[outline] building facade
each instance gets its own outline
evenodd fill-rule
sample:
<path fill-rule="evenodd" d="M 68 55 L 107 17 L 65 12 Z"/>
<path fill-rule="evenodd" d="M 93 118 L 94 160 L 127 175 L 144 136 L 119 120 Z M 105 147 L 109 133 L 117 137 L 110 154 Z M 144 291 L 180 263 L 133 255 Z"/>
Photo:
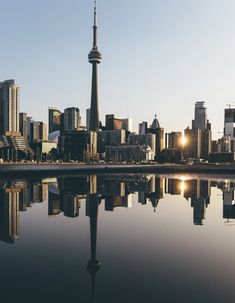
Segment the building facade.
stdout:
<path fill-rule="evenodd" d="M 196 102 L 195 107 L 195 116 L 193 121 L 192 119 L 192 129 L 187 128 L 184 133 L 185 133 L 185 141 L 186 143 L 184 147 L 184 156 L 187 158 L 199 158 L 208 159 L 210 154 L 212 151 L 212 138 L 211 125 L 207 117 L 207 110 L 205 106 L 205 102 L 203 101 L 201 102 Z"/>
<path fill-rule="evenodd" d="M 195 103 L 195 109 L 194 114 L 195 112 L 195 117 L 193 121 L 192 122 L 192 128 L 207 129 L 208 129 L 207 111 L 207 108 L 205 106 L 205 101 L 199 101 Z"/>
<path fill-rule="evenodd" d="M 28 132 L 27 117 L 27 113 L 20 113 L 19 116 L 19 130 L 22 136 L 27 139 Z"/>
<path fill-rule="evenodd" d="M 64 110 L 63 121 L 63 131 L 67 132 L 70 131 L 78 130 L 81 123 L 80 111 L 79 108 L 73 107 L 69 108 L 67 108 Z"/>
<path fill-rule="evenodd" d="M 212 142 L 211 131 L 207 130 L 197 129 L 199 128 L 192 129 L 186 128 L 185 133 L 186 144 L 184 148 L 184 156 L 187 158 L 197 158 L 208 159 L 212 151 Z"/>
<path fill-rule="evenodd" d="M 124 145 L 112 146 L 106 146 L 105 151 L 105 157 L 106 161 L 111 162 L 109 161 L 116 162 L 135 162 L 150 161 L 154 160 L 154 154 L 151 148 L 147 145 L 138 145 L 122 144 Z"/>
<path fill-rule="evenodd" d="M 156 114 L 155 117 L 151 125 L 147 130 L 148 133 L 153 134 L 156 136 L 155 145 L 155 160 L 158 160 L 158 156 L 159 157 L 161 152 L 164 148 L 165 147 L 165 143 L 164 128 L 160 127 L 160 124 L 158 120 Z"/>
<path fill-rule="evenodd" d="M 15 80 L 7 80 L 3 82 L 0 82 L 0 133 L 3 134 L 6 132 L 19 132 L 19 86 L 15 84 Z"/>
<path fill-rule="evenodd" d="M 48 111 L 48 121 L 49 133 L 51 133 L 55 131 L 60 130 L 61 118 L 61 111 L 55 108 L 49 108 Z"/>
<path fill-rule="evenodd" d="M 148 146 L 150 147 L 154 154 L 155 157 L 156 155 L 156 135 L 154 134 L 146 134 L 140 135 L 134 134 L 130 134 L 129 138 L 128 139 L 128 143 L 131 145 L 137 145 L 144 146 L 142 145 Z"/>
<path fill-rule="evenodd" d="M 108 146 L 115 146 L 123 144 L 127 143 L 126 142 L 126 131 L 122 129 L 117 129 L 119 130 L 106 130 L 101 132 L 97 132 L 97 143 L 98 153 L 101 154 L 105 153 L 105 147 Z"/>
<path fill-rule="evenodd" d="M 86 162 L 87 161 L 94 161 L 98 159 L 97 150 L 97 133 L 95 132 L 79 131 L 74 131 L 70 132 L 66 132 L 60 135 L 58 144 L 58 148 L 59 154 L 61 158 L 67 161 L 71 160 L 82 161 Z"/>
<path fill-rule="evenodd" d="M 231 143 L 231 151 L 234 152 L 235 152 L 235 108 L 227 108 L 226 110 L 225 108 L 224 119 L 224 136 L 226 137 L 230 137 Z"/>
<path fill-rule="evenodd" d="M 48 139 L 48 135 L 47 126 L 44 122 L 38 121 L 31 121 L 30 124 L 30 141 L 31 143 L 36 142 L 47 141 Z"/>
<path fill-rule="evenodd" d="M 114 114 L 109 114 L 105 116 L 105 130 L 118 130 L 123 129 L 127 131 L 128 132 L 133 132 L 133 119 L 131 118 L 127 118 L 121 119 L 115 118 Z"/>
<path fill-rule="evenodd" d="M 173 132 L 169 133 L 166 133 L 165 138 L 165 146 L 166 148 L 177 149 L 181 149 L 182 147 L 182 133 L 180 132 Z"/>

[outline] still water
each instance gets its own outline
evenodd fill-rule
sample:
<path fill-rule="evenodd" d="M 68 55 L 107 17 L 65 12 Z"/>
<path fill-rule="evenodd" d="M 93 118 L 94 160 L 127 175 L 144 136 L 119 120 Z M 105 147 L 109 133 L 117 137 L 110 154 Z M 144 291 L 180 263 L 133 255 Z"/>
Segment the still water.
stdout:
<path fill-rule="evenodd" d="M 0 294 L 1 302 L 103 302 L 121 303 L 130 302 L 233 302 L 235 294 L 235 210 L 234 200 L 235 179 L 214 178 L 210 179 L 197 176 L 114 175 L 104 176 L 79 176 L 29 180 L 19 179 L 0 180 Z"/>

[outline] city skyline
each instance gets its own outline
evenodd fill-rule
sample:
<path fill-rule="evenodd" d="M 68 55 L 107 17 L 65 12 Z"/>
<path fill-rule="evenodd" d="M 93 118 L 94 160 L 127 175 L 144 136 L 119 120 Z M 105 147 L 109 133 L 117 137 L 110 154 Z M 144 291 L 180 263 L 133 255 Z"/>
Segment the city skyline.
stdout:
<path fill-rule="evenodd" d="M 130 2 L 124 4 L 112 1 L 107 4 L 99 0 L 99 38 L 105 58 L 100 75 L 100 104 L 101 120 L 104 121 L 104 115 L 110 113 L 123 117 L 134 117 L 135 127 L 142 121 L 150 121 L 156 113 L 161 124 L 167 131 L 182 130 L 189 125 L 193 116 L 193 106 L 196 101 L 205 101 L 212 127 L 213 138 L 218 138 L 223 128 L 224 107 L 235 99 L 233 90 L 234 66 L 233 52 L 234 48 L 231 31 L 233 27 L 232 12 L 235 5 L 229 1 L 211 1 L 194 3 L 186 1 L 182 1 L 176 5 L 173 1 L 166 3 L 149 0 L 146 4 Z M 86 57 L 91 38 L 92 4 L 72 0 L 68 6 L 62 1 L 51 2 L 45 6 L 45 2 L 33 3 L 25 0 L 19 4 L 15 1 L 1 4 L 5 13 L 0 23 L 4 24 L 11 11 L 13 21 L 2 34 L 5 42 L 2 52 L 1 69 L 0 76 L 2 80 L 14 78 L 21 88 L 21 110 L 27 112 L 37 120 L 46 121 L 48 106 L 54 106 L 60 109 L 75 106 L 80 108 L 84 124 L 85 112 L 90 102 L 90 70 Z M 176 105 L 182 108 L 183 118 L 179 120 L 175 113 Z M 220 20 L 224 15 L 228 16 L 221 25 Z M 13 31 L 16 39 L 11 39 Z M 15 9 L 10 9 L 13 4 Z"/>

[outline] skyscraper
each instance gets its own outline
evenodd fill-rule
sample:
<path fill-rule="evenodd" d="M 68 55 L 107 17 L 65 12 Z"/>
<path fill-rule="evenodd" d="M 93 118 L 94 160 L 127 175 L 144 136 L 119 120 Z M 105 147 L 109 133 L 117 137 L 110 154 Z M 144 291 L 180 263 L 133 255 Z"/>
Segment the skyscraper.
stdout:
<path fill-rule="evenodd" d="M 93 46 L 88 56 L 89 61 L 92 65 L 92 81 L 91 96 L 90 117 L 90 121 L 89 130 L 92 131 L 98 131 L 99 129 L 99 119 L 98 98 L 98 64 L 101 63 L 102 56 L 98 49 L 97 44 L 97 27 L 96 0 L 94 0 L 94 15 L 93 36 Z"/>
<path fill-rule="evenodd" d="M 186 138 L 185 152 L 185 156 L 189 158 L 199 158 L 208 159 L 211 152 L 212 144 L 212 138 L 211 125 L 207 117 L 207 109 L 204 101 L 200 101 L 195 103 L 195 116 L 193 121 L 192 119 L 192 129 L 187 128 L 184 133 Z"/>
<path fill-rule="evenodd" d="M 235 138 L 235 108 L 230 108 L 230 107 L 226 109 L 225 108 L 224 123 L 224 135 L 229 136 L 231 136 L 232 139 Z"/>
<path fill-rule="evenodd" d="M 64 110 L 63 123 L 63 130 L 66 131 L 71 131 L 78 130 L 81 123 L 80 111 L 79 108 L 71 107 L 72 108 L 67 108 Z"/>
<path fill-rule="evenodd" d="M 59 130 L 60 130 L 61 118 L 61 111 L 55 108 L 49 108 L 48 111 L 48 115 L 49 129 L 49 133 Z"/>
<path fill-rule="evenodd" d="M 30 135 L 31 143 L 36 142 L 46 141 L 48 140 L 48 136 L 47 127 L 45 123 L 40 121 L 31 121 L 30 126 Z"/>
<path fill-rule="evenodd" d="M 7 80 L 3 82 L 0 82 L 0 133 L 4 134 L 6 132 L 19 132 L 19 87 L 16 85 L 14 80 Z"/>
<path fill-rule="evenodd" d="M 157 118 L 157 115 L 155 115 L 155 118 L 154 118 L 152 123 L 150 127 L 150 128 L 147 129 L 147 133 L 155 134 L 156 136 L 156 142 L 155 155 L 156 153 L 155 159 L 157 160 L 161 152 L 164 148 L 165 147 L 164 128 L 160 127 L 160 124 Z"/>
<path fill-rule="evenodd" d="M 28 131 L 27 122 L 27 113 L 23 113 L 23 112 L 19 114 L 19 131 L 20 131 L 22 136 L 27 139 L 27 129 Z"/>
<path fill-rule="evenodd" d="M 230 108 L 225 109 L 224 122 L 224 135 L 225 137 L 230 139 L 231 141 L 231 151 L 234 152 L 235 150 L 235 108 L 234 108 L 228 107 Z"/>
<path fill-rule="evenodd" d="M 195 117 L 193 121 L 192 122 L 192 128 L 196 128 L 204 130 L 210 128 L 209 126 L 208 128 L 209 121 L 208 123 L 207 116 L 207 109 L 205 106 L 205 102 L 203 101 L 199 101 L 195 103 Z"/>

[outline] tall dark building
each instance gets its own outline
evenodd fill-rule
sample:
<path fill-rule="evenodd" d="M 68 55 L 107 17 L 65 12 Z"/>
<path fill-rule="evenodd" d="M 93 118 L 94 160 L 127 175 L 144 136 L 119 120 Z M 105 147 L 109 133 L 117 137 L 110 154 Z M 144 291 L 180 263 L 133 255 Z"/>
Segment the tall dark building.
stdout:
<path fill-rule="evenodd" d="M 93 37 L 93 46 L 88 56 L 89 61 L 92 65 L 92 79 L 91 98 L 90 117 L 90 121 L 89 130 L 92 131 L 98 131 L 99 127 L 99 120 L 98 99 L 98 64 L 101 63 L 102 56 L 98 49 L 97 44 L 97 31 L 96 4 L 96 0 L 94 0 L 94 16 Z"/>
<path fill-rule="evenodd" d="M 19 129 L 21 133 L 22 136 L 27 139 L 27 113 L 20 113 L 19 116 Z"/>
<path fill-rule="evenodd" d="M 161 152 L 164 148 L 165 143 L 164 140 L 164 128 L 161 128 L 159 122 L 157 118 L 157 115 L 155 115 L 155 117 L 153 121 L 151 126 L 148 128 L 147 129 L 147 133 L 155 134 L 156 136 L 156 140 L 155 155 L 155 159 L 158 160 L 159 160 L 159 156 Z"/>

